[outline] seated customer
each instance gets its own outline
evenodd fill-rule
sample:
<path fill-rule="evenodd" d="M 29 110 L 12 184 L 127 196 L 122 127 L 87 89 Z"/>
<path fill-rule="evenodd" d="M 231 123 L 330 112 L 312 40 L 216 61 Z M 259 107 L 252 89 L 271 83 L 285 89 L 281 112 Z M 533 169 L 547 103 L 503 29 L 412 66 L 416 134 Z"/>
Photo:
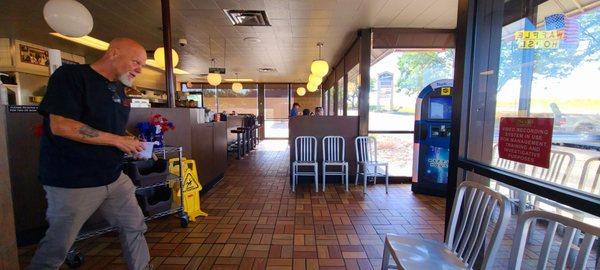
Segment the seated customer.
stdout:
<path fill-rule="evenodd" d="M 323 113 L 323 108 L 321 107 L 316 107 L 315 110 L 315 115 L 317 116 L 321 116 L 325 115 Z"/>
<path fill-rule="evenodd" d="M 295 117 L 299 115 L 300 104 L 296 102 L 295 104 L 294 102 L 291 110 L 290 113 L 290 117 Z"/>
<path fill-rule="evenodd" d="M 309 116 L 311 112 L 310 111 L 309 109 L 305 109 L 302 111 L 302 115 L 305 116 Z"/>

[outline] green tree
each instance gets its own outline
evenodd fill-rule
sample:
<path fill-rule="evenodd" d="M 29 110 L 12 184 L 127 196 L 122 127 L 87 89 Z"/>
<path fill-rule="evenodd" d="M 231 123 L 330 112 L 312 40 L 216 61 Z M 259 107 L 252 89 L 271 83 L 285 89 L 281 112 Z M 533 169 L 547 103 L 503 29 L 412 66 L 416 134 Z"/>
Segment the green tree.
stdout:
<path fill-rule="evenodd" d="M 396 92 L 403 92 L 408 95 L 412 95 L 418 92 L 426 85 L 438 79 L 448 78 L 452 78 L 454 58 L 454 50 L 446 50 L 442 52 L 428 51 L 430 52 L 404 52 L 398 57 L 397 66 L 399 74 Z"/>

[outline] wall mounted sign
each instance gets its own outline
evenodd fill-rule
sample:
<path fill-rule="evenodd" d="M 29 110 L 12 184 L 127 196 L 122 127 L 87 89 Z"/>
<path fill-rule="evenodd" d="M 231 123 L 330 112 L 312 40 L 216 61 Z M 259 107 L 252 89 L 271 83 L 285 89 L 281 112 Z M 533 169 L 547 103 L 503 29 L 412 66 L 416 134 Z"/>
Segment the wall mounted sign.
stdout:
<path fill-rule="evenodd" d="M 36 105 L 10 105 L 9 108 L 9 112 L 12 113 L 37 113 L 38 106 Z"/>
<path fill-rule="evenodd" d="M 42 66 L 49 66 L 49 55 L 47 50 L 39 48 L 28 46 L 29 45 L 20 44 L 19 49 L 20 61 L 23 63 L 32 64 Z"/>
<path fill-rule="evenodd" d="M 549 168 L 552 137 L 553 132 L 554 118 L 537 118 L 515 117 L 502 117 L 500 120 L 499 143 L 498 142 L 499 157 L 505 159 L 545 168 Z"/>
<path fill-rule="evenodd" d="M 519 49 L 555 49 L 559 47 L 561 40 L 565 39 L 564 30 L 550 30 L 548 31 L 517 31 L 514 36 L 517 43 Z"/>

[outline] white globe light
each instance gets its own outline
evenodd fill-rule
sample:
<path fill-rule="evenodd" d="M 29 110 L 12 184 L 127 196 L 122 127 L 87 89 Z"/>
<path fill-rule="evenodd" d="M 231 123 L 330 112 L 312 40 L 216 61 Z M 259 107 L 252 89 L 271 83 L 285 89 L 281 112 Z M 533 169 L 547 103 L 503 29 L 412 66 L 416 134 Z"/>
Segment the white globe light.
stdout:
<path fill-rule="evenodd" d="M 241 83 L 237 82 L 232 84 L 232 91 L 236 93 L 241 93 L 242 89 L 243 89 L 243 85 Z"/>
<path fill-rule="evenodd" d="M 218 86 L 221 82 L 222 79 L 220 74 L 216 73 L 209 73 L 207 77 L 207 80 L 210 85 L 214 86 Z"/>
<path fill-rule="evenodd" d="M 87 8 L 77 1 L 71 0 L 50 0 L 45 5 L 43 9 L 43 15 L 45 20 L 52 29 L 61 34 L 71 37 L 82 37 L 88 35 L 91 31 L 93 27 L 93 19 L 91 14 Z"/>
<path fill-rule="evenodd" d="M 328 63 L 324 60 L 316 60 L 312 62 L 311 67 L 311 73 L 315 75 L 320 77 L 324 77 L 328 72 L 329 71 L 329 67 Z"/>
<path fill-rule="evenodd" d="M 300 96 L 304 96 L 306 93 L 306 89 L 303 87 L 299 87 L 298 89 L 297 87 L 296 93 Z"/>
<path fill-rule="evenodd" d="M 155 50 L 154 55 L 154 59 L 160 67 L 165 68 L 165 54 L 164 47 L 160 47 Z M 172 51 L 172 59 L 173 67 L 177 66 L 177 65 L 179 61 L 179 57 L 177 53 L 173 48 Z"/>
<path fill-rule="evenodd" d="M 318 86 L 309 82 L 307 85 L 307 89 L 309 92 L 313 92 L 317 91 L 318 87 Z"/>
<path fill-rule="evenodd" d="M 311 74 L 309 77 L 308 82 L 318 86 L 319 85 L 321 84 L 323 79 L 321 78 L 323 77 L 320 77 L 314 74 Z"/>

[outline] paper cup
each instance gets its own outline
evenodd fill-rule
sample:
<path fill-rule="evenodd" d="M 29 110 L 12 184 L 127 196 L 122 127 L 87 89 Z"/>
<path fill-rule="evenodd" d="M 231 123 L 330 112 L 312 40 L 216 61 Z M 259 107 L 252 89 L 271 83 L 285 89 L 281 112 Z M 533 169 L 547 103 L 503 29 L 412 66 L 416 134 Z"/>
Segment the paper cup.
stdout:
<path fill-rule="evenodd" d="M 144 150 L 136 154 L 135 157 L 141 159 L 148 159 L 152 158 L 153 148 L 155 144 L 155 142 L 141 142 L 144 146 Z"/>

